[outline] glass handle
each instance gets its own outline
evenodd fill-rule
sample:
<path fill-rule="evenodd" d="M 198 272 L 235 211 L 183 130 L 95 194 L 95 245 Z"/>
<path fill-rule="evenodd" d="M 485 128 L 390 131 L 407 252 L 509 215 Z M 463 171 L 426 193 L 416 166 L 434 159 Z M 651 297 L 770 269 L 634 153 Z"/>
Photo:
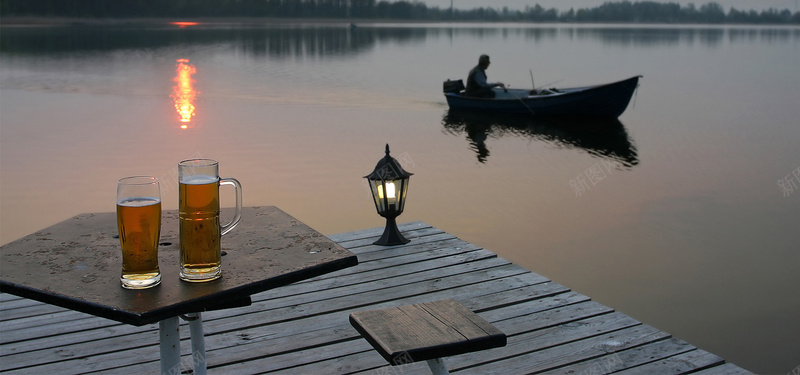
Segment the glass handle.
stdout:
<path fill-rule="evenodd" d="M 219 185 L 221 186 L 226 185 L 230 185 L 234 187 L 236 196 L 236 203 L 234 216 L 230 222 L 226 224 L 221 226 L 221 236 L 224 235 L 234 228 L 239 222 L 241 218 L 242 204 L 242 189 L 241 185 L 237 179 L 231 178 L 221 178 Z"/>

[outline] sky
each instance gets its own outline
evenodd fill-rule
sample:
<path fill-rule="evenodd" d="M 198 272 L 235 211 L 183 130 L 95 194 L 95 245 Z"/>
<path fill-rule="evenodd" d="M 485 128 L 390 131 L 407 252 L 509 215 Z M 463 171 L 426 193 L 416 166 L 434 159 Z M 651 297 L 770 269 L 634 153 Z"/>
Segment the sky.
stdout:
<path fill-rule="evenodd" d="M 617 2 L 623 0 L 452 0 L 455 8 L 462 9 L 471 9 L 483 7 L 490 7 L 496 9 L 508 8 L 514 10 L 522 10 L 527 6 L 534 6 L 538 4 L 547 9 L 555 8 L 560 10 L 564 10 L 597 7 L 606 2 Z M 733 7 L 739 10 L 755 10 L 759 11 L 774 8 L 781 10 L 788 9 L 793 12 L 797 12 L 798 0 L 653 0 L 658 2 L 671 3 L 680 3 L 683 7 L 693 2 L 698 8 L 702 5 L 713 1 L 721 5 L 726 11 Z M 430 7 L 449 8 L 451 0 L 416 0 Z M 628 0 L 634 2 L 643 0 Z"/>

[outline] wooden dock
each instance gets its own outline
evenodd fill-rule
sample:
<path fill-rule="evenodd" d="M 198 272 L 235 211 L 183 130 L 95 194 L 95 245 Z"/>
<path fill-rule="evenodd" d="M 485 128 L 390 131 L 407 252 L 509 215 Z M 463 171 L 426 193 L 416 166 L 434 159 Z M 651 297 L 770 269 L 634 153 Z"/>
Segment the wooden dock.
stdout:
<path fill-rule="evenodd" d="M 405 236 L 413 241 L 404 246 L 386 247 L 371 245 L 384 228 L 376 228 L 329 236 L 359 257 L 359 265 L 339 272 L 254 295 L 252 306 L 203 313 L 209 374 L 430 374 L 425 362 L 392 367 L 348 324 L 350 312 L 452 298 L 457 300 L 508 334 L 508 346 L 447 358 L 448 365 L 454 374 L 600 374 L 613 372 L 623 374 L 747 374 L 751 373 L 714 355 L 605 306 L 480 248 L 422 222 L 399 225 Z M 42 303 L 0 293 L 0 372 L 11 374 L 155 374 L 159 372 L 158 324 L 136 327 Z M 181 327 L 184 371 L 192 373 L 187 325 Z"/>

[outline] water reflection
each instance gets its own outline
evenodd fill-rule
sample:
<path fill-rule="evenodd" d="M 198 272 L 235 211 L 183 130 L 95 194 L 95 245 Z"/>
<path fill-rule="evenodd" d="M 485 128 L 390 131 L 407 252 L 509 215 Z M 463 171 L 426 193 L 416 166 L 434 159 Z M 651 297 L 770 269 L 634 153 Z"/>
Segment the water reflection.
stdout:
<path fill-rule="evenodd" d="M 179 22 L 116 25 L 114 26 L 90 25 L 64 27 L 5 28 L 0 35 L 0 49 L 5 53 L 30 54 L 46 54 L 135 49 L 169 48 L 178 45 L 210 45 L 220 43 L 230 43 L 244 55 L 294 58 L 303 57 L 352 56 L 386 43 L 421 43 L 429 39 L 445 38 L 450 39 L 467 36 L 475 38 L 520 37 L 533 42 L 563 38 L 574 40 L 599 40 L 603 43 L 631 47 L 670 45 L 692 45 L 697 43 L 707 46 L 715 46 L 724 43 L 751 43 L 755 40 L 767 42 L 785 42 L 800 38 L 800 29 L 773 27 L 702 27 L 698 28 L 662 26 L 594 26 L 572 25 L 548 26 L 523 24 L 511 27 L 506 24 L 465 24 L 456 26 L 452 24 L 362 25 L 353 29 L 346 23 L 329 25 L 319 24 L 220 24 Z"/>
<path fill-rule="evenodd" d="M 504 136 L 529 138 L 563 147 L 582 149 L 597 157 L 617 161 L 625 168 L 631 168 L 639 163 L 637 151 L 623 124 L 618 119 L 593 119 L 535 118 L 525 115 L 509 115 L 487 114 L 449 110 L 443 117 L 442 123 L 447 132 L 454 135 L 466 134 L 470 147 L 475 152 L 479 162 L 485 163 L 491 153 L 487 141 L 491 138 L 499 138 Z"/>
<path fill-rule="evenodd" d="M 182 123 L 181 128 L 188 129 L 188 124 L 195 115 L 195 107 L 194 103 L 197 95 L 197 91 L 194 87 L 194 80 L 192 76 L 196 71 L 195 65 L 189 64 L 189 59 L 178 59 L 176 66 L 176 77 L 172 79 L 176 83 L 170 96 L 173 99 L 175 108 L 180 117 Z"/>
<path fill-rule="evenodd" d="M 199 25 L 201 23 L 196 22 L 182 21 L 177 21 L 173 22 L 170 22 L 171 25 L 175 25 L 180 27 L 178 28 L 184 28 L 186 27 Z"/>
<path fill-rule="evenodd" d="M 294 25 L 243 25 L 235 24 L 217 25 L 205 23 L 188 26 L 184 24 L 168 23 L 134 24 L 114 27 L 104 26 L 93 26 L 13 28 L 4 29 L 0 36 L 0 52 L 19 54 L 42 54 L 49 55 L 121 50 L 142 50 L 163 48 L 211 45 L 227 43 L 245 56 L 283 58 L 314 58 L 334 56 L 354 56 L 369 50 L 382 43 L 422 43 L 429 35 L 426 28 L 407 28 L 359 27 L 353 30 L 347 25 L 300 24 Z"/>

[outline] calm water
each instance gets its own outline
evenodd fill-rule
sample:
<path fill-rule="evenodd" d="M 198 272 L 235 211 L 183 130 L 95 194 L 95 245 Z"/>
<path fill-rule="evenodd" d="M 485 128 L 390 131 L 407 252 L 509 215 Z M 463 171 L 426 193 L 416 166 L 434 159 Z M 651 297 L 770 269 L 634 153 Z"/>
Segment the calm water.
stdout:
<path fill-rule="evenodd" d="M 208 24 L 180 27 L 165 23 L 111 27 L 3 27 L 0 37 L 0 142 L 1 244 L 81 213 L 113 210 L 117 178 L 145 173 L 161 178 L 165 210 L 177 208 L 176 163 L 189 157 L 206 157 L 220 160 L 221 175 L 241 180 L 246 205 L 275 205 L 326 234 L 382 226 L 363 178 L 383 155 L 384 143 L 413 174 L 406 209 L 399 221 L 423 220 L 758 373 L 788 373 L 800 364 L 800 299 L 798 292 L 800 200 L 800 29 L 794 28 L 459 25 L 363 25 L 352 31 L 345 24 L 258 26 Z M 612 124 L 536 121 L 498 116 L 465 117 L 449 113 L 441 92 L 442 80 L 463 78 L 482 52 L 493 56 L 488 77 L 523 89 L 535 85 L 581 86 L 643 75 L 640 88 L 625 114 Z M 181 108 L 190 121 L 181 123 Z"/>

